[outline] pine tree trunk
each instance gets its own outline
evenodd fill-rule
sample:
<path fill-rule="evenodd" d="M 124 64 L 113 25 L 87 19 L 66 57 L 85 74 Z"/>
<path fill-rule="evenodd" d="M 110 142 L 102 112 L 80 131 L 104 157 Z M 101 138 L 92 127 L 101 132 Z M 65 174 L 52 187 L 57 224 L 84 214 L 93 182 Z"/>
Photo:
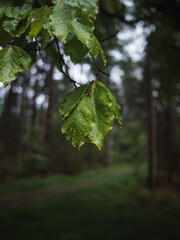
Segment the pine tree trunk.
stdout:
<path fill-rule="evenodd" d="M 3 133 L 4 131 L 4 145 L 6 153 L 9 154 L 11 152 L 12 140 L 12 123 L 13 125 L 12 112 L 13 98 L 13 93 L 12 89 L 13 87 L 11 84 L 10 89 L 7 95 L 5 105 L 5 113 L 4 117 L 5 127 Z"/>
<path fill-rule="evenodd" d="M 157 120 L 155 104 L 155 100 L 153 96 L 154 86 L 153 81 L 154 71 L 153 66 L 153 62 L 150 56 L 148 56 L 147 63 L 147 76 L 146 76 L 148 84 L 148 109 L 149 113 L 148 122 L 148 147 L 149 151 L 148 168 L 148 177 L 147 182 L 148 188 L 152 190 L 156 187 L 157 181 L 157 175 L 156 177 L 157 171 L 157 136 L 156 125 Z"/>
<path fill-rule="evenodd" d="M 29 82 L 29 78 L 28 74 L 24 73 L 23 77 L 22 86 L 21 104 L 20 108 L 19 121 L 19 130 L 18 135 L 19 139 L 18 148 L 18 154 L 17 152 L 18 162 L 20 164 L 22 164 L 23 145 L 23 137 L 25 133 L 25 128 L 26 118 L 25 116 L 27 104 L 26 95 L 26 86 L 28 86 Z"/>
<path fill-rule="evenodd" d="M 105 167 L 107 167 L 111 165 L 112 163 L 112 154 L 111 156 L 112 148 L 112 137 L 110 132 L 109 135 L 107 137 L 104 147 L 104 157 L 103 162 Z"/>
<path fill-rule="evenodd" d="M 174 145 L 175 147 L 174 138 L 174 125 L 172 109 L 172 100 L 169 100 L 168 106 L 167 107 L 165 112 L 166 130 L 165 128 L 166 133 L 165 146 L 166 159 L 167 167 L 167 181 L 168 185 L 172 183 L 173 179 L 173 175 L 175 167 L 174 165 L 175 163 L 175 152 Z"/>
<path fill-rule="evenodd" d="M 47 94 L 48 100 L 48 104 L 47 109 L 44 110 L 43 115 L 43 126 L 42 143 L 46 145 L 50 141 L 51 135 L 51 120 L 53 107 L 54 99 L 54 86 L 52 76 L 53 76 L 53 72 L 54 68 L 52 64 L 51 65 L 50 69 L 47 73 L 46 80 L 45 78 L 46 84 L 45 82 Z"/>

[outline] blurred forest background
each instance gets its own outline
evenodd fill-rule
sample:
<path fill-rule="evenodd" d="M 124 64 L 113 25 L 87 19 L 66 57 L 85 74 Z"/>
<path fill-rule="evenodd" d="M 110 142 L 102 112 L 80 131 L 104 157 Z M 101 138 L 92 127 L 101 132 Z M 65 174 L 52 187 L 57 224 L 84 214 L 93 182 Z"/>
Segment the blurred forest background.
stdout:
<path fill-rule="evenodd" d="M 2 182 L 17 178 L 58 173 L 73 174 L 85 169 L 109 165 L 113 162 L 140 163 L 145 162 L 148 166 L 148 185 L 151 189 L 156 186 L 172 185 L 178 187 L 180 183 L 180 151 L 178 147 L 180 140 L 180 125 L 178 125 L 180 109 L 179 83 L 180 71 L 179 65 L 180 59 L 180 4 L 179 0 L 165 1 L 151 1 L 135 0 L 110 1 L 100 0 L 100 10 L 96 26 L 96 34 L 101 43 L 106 55 L 108 62 L 106 71 L 110 73 L 110 79 L 100 71 L 97 66 L 93 64 L 91 59 L 87 57 L 86 61 L 74 67 L 67 58 L 70 74 L 79 82 L 86 82 L 96 78 L 103 82 L 112 89 L 121 105 L 124 122 L 122 130 L 115 126 L 109 136 L 102 152 L 97 151 L 95 147 L 88 145 L 79 152 L 71 146 L 60 132 L 61 123 L 59 109 L 61 98 L 72 88 L 72 84 L 59 72 L 50 60 L 42 61 L 41 56 L 31 70 L 23 73 L 6 89 L 1 85 L 0 92 L 0 181 Z"/>
<path fill-rule="evenodd" d="M 119 239 L 140 240 L 180 240 L 180 203 L 179 199 L 180 179 L 180 68 L 180 0 L 100 0 L 100 6 L 98 18 L 96 22 L 96 36 L 100 41 L 107 57 L 107 68 L 102 68 L 100 58 L 93 59 L 89 56 L 83 61 L 75 66 L 70 62 L 69 57 L 64 56 L 71 77 L 82 84 L 97 78 L 102 81 L 112 90 L 122 107 L 123 125 L 122 129 L 115 123 L 102 151 L 97 150 L 95 146 L 87 144 L 79 151 L 73 148 L 61 133 L 61 120 L 59 112 L 60 101 L 67 92 L 73 89 L 72 83 L 58 71 L 53 62 L 45 56 L 37 55 L 37 62 L 30 70 L 22 73 L 6 89 L 0 84 L 0 235 L 3 240 L 15 239 L 44 240 L 56 239 L 63 240 L 88 240 L 92 239 L 115 240 Z M 3 34 L 0 38 L 0 46 L 5 40 Z M 102 72 L 109 72 L 109 77 Z M 62 47 L 60 52 L 64 54 Z"/>

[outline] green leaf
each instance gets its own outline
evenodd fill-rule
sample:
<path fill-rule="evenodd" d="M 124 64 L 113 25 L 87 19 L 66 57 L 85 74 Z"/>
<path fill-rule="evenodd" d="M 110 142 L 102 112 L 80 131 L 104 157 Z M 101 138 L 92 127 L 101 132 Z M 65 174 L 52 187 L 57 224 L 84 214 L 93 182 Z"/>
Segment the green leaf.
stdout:
<path fill-rule="evenodd" d="M 21 14 L 21 10 L 20 7 L 8 6 L 5 8 L 5 13 L 4 13 L 6 17 L 11 18 L 16 18 Z"/>
<path fill-rule="evenodd" d="M 83 59 L 86 54 L 88 53 L 88 49 L 75 37 L 74 37 L 65 44 L 64 45 L 65 53 L 70 56 L 73 63 L 76 64 L 82 59 Z"/>
<path fill-rule="evenodd" d="M 46 27 L 50 34 L 50 35 L 54 35 L 60 39 L 58 40 L 60 40 L 65 43 L 67 40 L 68 35 L 70 32 L 70 30 L 69 25 L 73 17 L 72 15 L 71 8 L 70 10 L 69 5 L 57 5 L 53 10 L 52 14 L 50 16 L 49 21 L 46 25 L 45 23 L 45 29 Z"/>
<path fill-rule="evenodd" d="M 41 45 L 41 49 L 45 49 L 46 48 L 49 41 L 51 37 L 46 29 L 42 29 L 41 32 L 41 37 L 40 41 Z"/>
<path fill-rule="evenodd" d="M 25 69 L 29 68 L 31 62 L 31 58 L 30 57 L 25 51 L 18 47 L 13 46 L 9 46 L 5 48 L 0 50 L 0 82 L 2 82 L 5 86 L 9 85 L 11 81 L 15 79 L 19 72 L 20 72 Z"/>
<path fill-rule="evenodd" d="M 100 149 L 102 148 L 107 134 L 112 128 L 113 126 L 113 121 L 115 117 L 114 110 L 114 103 L 112 100 L 113 96 L 112 94 L 106 86 L 102 83 L 98 81 L 94 81 L 92 84 L 91 89 L 91 100 L 93 108 L 94 122 L 95 123 L 93 128 L 89 137 L 90 141 L 93 143 Z"/>
<path fill-rule="evenodd" d="M 83 11 L 83 9 L 79 7 L 73 6 L 69 4 L 65 4 L 62 0 L 61 5 L 60 3 L 55 6 L 49 19 L 49 22 L 46 23 L 44 27 L 49 31 L 50 35 L 55 35 L 58 39 L 64 43 L 67 43 L 68 40 L 70 35 L 75 35 L 79 40 L 94 56 L 100 54 L 101 54 L 103 61 L 103 62 L 105 66 L 106 62 L 103 52 L 103 51 L 98 41 L 93 32 L 94 30 L 94 23 L 90 17 L 87 12 Z M 74 54 L 72 57 L 70 54 L 70 57 L 74 58 Z"/>
<path fill-rule="evenodd" d="M 31 25 L 31 29 L 29 33 L 29 36 L 32 38 L 37 36 L 43 28 L 44 23 L 48 21 L 49 16 L 52 10 L 50 7 L 45 6 L 45 7 L 40 8 L 35 10 L 30 13 L 29 18 L 28 20 L 30 25 Z"/>
<path fill-rule="evenodd" d="M 63 126 L 62 129 L 62 133 L 65 133 L 68 140 L 70 140 L 72 142 L 73 146 L 78 148 L 79 149 L 87 140 L 92 128 L 93 120 L 92 109 L 92 105 L 90 99 L 85 95 L 78 103 L 74 111 L 72 111 L 68 118 L 68 121 L 65 121 Z"/>
<path fill-rule="evenodd" d="M 123 121 L 122 117 L 120 113 L 120 110 L 121 108 L 119 104 L 117 104 L 116 98 L 111 94 L 108 96 L 110 97 L 112 102 L 112 106 L 115 118 L 118 122 L 120 125 L 121 127 L 122 125 L 122 121 Z"/>
<path fill-rule="evenodd" d="M 5 10 L 5 13 L 4 13 L 7 18 L 7 20 L 5 20 L 3 25 L 5 30 L 13 36 L 15 37 L 19 37 L 24 33 L 26 29 L 29 25 L 27 19 L 32 7 L 32 5 L 28 3 L 25 3 L 21 8 L 19 7 L 8 6 Z"/>
<path fill-rule="evenodd" d="M 114 119 L 117 119 L 121 126 L 122 120 L 121 116 L 119 112 L 120 108 L 119 104 L 116 102 L 115 98 L 108 88 L 102 83 L 98 81 L 94 81 L 89 85 L 84 85 L 78 88 L 66 95 L 63 99 L 61 104 L 60 111 L 62 118 L 62 131 L 71 142 L 73 146 L 77 147 L 78 149 L 88 140 L 94 144 L 100 149 L 102 148 L 106 138 L 107 133 L 112 129 Z"/>
<path fill-rule="evenodd" d="M 59 4 L 68 4 L 73 7 L 78 7 L 82 8 L 84 12 L 88 13 L 89 16 L 95 20 L 98 13 L 99 8 L 98 7 L 98 0 L 53 0 L 52 2 L 56 4 L 58 3 Z"/>
<path fill-rule="evenodd" d="M 4 29 L 10 34 L 15 37 L 20 37 L 25 31 L 28 26 L 27 21 L 28 20 L 20 20 L 20 21 L 16 19 L 12 19 L 14 20 L 8 20 L 4 22 Z"/>
<path fill-rule="evenodd" d="M 76 88 L 75 89 L 74 91 L 67 94 L 63 99 L 61 103 L 60 114 L 61 112 L 62 118 L 63 119 L 64 119 L 70 115 L 71 113 L 76 107 L 80 101 L 83 96 L 85 95 L 87 88 L 87 84 L 84 85 L 80 87 Z"/>
<path fill-rule="evenodd" d="M 3 17 L 5 9 L 4 7 L 0 6 L 0 22 Z"/>

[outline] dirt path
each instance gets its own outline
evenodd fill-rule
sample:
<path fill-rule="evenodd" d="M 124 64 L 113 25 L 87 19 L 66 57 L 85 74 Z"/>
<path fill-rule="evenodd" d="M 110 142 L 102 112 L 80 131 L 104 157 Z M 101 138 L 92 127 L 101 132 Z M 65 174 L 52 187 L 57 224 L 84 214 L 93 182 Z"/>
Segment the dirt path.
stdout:
<path fill-rule="evenodd" d="M 56 196 L 64 195 L 64 194 L 75 191 L 93 187 L 97 186 L 100 184 L 108 182 L 122 175 L 123 175 L 130 171 L 128 170 L 121 169 L 117 169 L 112 172 L 106 172 L 102 173 L 97 176 L 90 177 L 86 179 L 83 179 L 77 180 L 73 183 L 60 184 L 51 186 L 46 188 L 38 189 L 21 193 L 17 193 L 0 197 L 0 208 L 14 207 L 43 200 L 46 199 Z"/>

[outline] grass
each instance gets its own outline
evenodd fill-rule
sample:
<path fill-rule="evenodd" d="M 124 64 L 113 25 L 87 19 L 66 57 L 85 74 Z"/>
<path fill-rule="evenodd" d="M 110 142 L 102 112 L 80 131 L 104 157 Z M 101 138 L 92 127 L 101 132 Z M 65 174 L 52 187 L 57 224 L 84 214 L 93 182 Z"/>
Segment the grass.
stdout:
<path fill-rule="evenodd" d="M 119 176 L 115 179 L 99 184 L 95 187 L 74 191 L 55 198 L 21 206 L 16 208 L 0 210 L 0 239 L 5 240 L 93 240 L 145 240 L 180 240 L 180 205 L 179 200 L 174 199 L 169 195 L 160 193 L 156 195 L 149 193 L 143 186 L 143 180 L 138 172 L 131 171 Z M 71 181 L 79 179 L 83 180 L 101 175 L 101 170 L 87 172 L 80 175 L 71 177 Z M 103 170 L 112 173 L 118 166 Z M 59 185 L 60 178 L 57 178 Z M 52 181 L 53 185 L 57 182 Z"/>
<path fill-rule="evenodd" d="M 116 168 L 119 168 L 119 165 L 114 165 L 109 168 L 98 168 L 100 169 L 86 171 L 76 175 L 55 175 L 44 177 L 35 177 L 33 178 L 16 180 L 15 182 L 9 183 L 4 184 L 0 185 L 0 196 L 14 194 L 14 193 L 28 191 L 37 189 L 41 188 L 46 188 L 50 186 L 56 185 L 60 185 L 69 184 L 78 181 L 82 179 L 92 178 L 92 177 L 107 173 L 106 172 L 112 175 Z M 124 172 L 127 168 L 129 171 L 129 165 L 128 167 L 125 165 L 121 165 L 120 167 Z"/>
<path fill-rule="evenodd" d="M 42 178 L 43 177 L 35 177 L 31 179 L 23 179 L 15 181 L 16 182 L 0 185 L 0 196 L 8 194 L 13 194 L 17 192 L 21 192 L 38 189 L 39 188 L 45 188 L 52 185 L 57 184 L 70 183 L 73 179 L 73 177 L 65 175 L 53 175 L 55 176 L 50 176 Z"/>

